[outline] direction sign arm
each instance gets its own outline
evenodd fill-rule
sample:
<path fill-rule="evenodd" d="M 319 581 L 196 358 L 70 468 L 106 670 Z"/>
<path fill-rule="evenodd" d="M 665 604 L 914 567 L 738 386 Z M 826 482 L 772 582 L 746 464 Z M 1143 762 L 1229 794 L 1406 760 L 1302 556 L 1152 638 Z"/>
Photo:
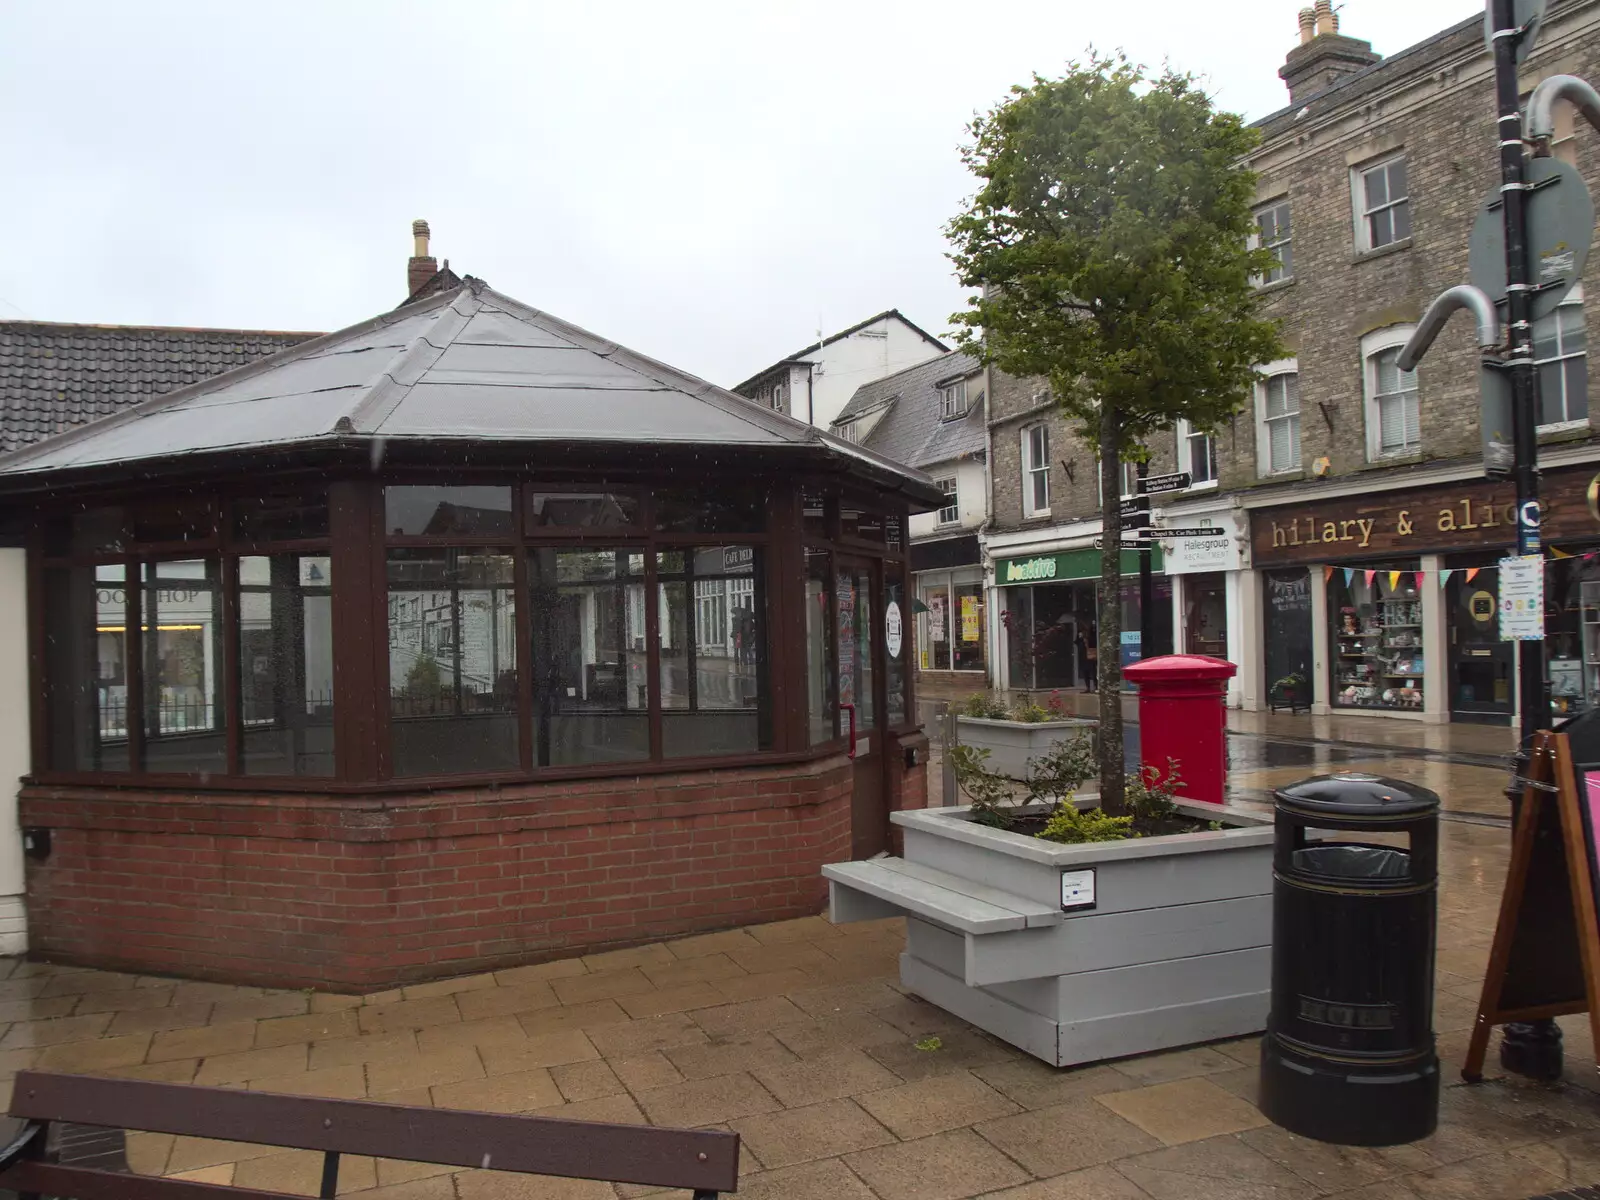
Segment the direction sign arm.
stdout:
<path fill-rule="evenodd" d="M 1574 104 L 1593 128 L 1600 132 L 1600 93 L 1583 79 L 1572 75 L 1556 75 L 1541 81 L 1535 88 L 1528 103 L 1527 122 L 1528 139 L 1534 143 L 1536 157 L 1549 157 L 1552 153 L 1550 144 L 1555 132 L 1554 113 L 1556 103 L 1563 100 Z"/>
<path fill-rule="evenodd" d="M 1463 308 L 1471 311 L 1477 326 L 1478 345 L 1484 350 L 1499 346 L 1501 339 L 1498 316 L 1494 303 L 1484 291 L 1467 283 L 1448 288 L 1434 300 L 1423 315 L 1415 331 L 1402 349 L 1397 364 L 1401 370 L 1414 370 L 1453 312 Z"/>

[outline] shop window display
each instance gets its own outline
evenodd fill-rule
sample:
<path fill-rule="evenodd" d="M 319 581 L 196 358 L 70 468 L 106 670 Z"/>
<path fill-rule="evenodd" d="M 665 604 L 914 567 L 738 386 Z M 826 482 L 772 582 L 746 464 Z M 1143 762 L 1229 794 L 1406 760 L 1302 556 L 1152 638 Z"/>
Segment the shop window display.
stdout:
<path fill-rule="evenodd" d="M 1405 564 L 1389 564 L 1379 568 L 1336 568 L 1329 580 L 1329 611 L 1333 626 L 1333 702 L 1339 707 L 1420 711 L 1424 707 L 1422 605 L 1416 562 Z"/>

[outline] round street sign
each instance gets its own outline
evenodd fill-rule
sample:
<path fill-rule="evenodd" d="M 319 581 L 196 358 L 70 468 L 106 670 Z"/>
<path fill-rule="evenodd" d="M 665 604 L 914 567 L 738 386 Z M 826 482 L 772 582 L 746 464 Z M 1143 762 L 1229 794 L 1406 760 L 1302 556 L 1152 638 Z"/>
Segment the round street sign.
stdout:
<path fill-rule="evenodd" d="M 1515 52 L 1517 63 L 1523 62 L 1531 50 L 1538 36 L 1539 26 L 1545 11 L 1547 0 L 1514 0 L 1515 19 L 1519 27 L 1527 27 L 1527 32 L 1518 43 Z M 1493 14 L 1494 0 L 1485 0 L 1485 42 L 1492 56 L 1493 50 L 1494 18 Z"/>
<path fill-rule="evenodd" d="M 1582 273 L 1595 226 L 1595 209 L 1589 191 L 1577 169 L 1557 158 L 1526 159 L 1526 182 L 1544 185 L 1526 193 L 1526 209 L 1531 278 L 1533 284 L 1556 284 L 1533 293 L 1531 308 L 1533 320 L 1549 315 L 1557 308 Z M 1505 243 L 1500 189 L 1496 185 L 1480 205 L 1469 243 L 1469 270 L 1471 282 L 1500 304 L 1506 297 Z"/>

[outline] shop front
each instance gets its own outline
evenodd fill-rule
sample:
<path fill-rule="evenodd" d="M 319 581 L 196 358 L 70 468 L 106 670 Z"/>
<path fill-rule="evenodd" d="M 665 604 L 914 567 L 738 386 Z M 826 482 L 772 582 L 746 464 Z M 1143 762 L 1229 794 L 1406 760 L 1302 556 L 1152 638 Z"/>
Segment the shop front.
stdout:
<path fill-rule="evenodd" d="M 975 534 L 955 538 L 912 543 L 910 559 L 915 582 L 917 665 L 920 676 L 946 672 L 957 673 L 951 680 L 974 690 L 986 681 L 988 630 L 981 551 Z"/>
<path fill-rule="evenodd" d="M 1423 487 L 1338 496 L 1252 510 L 1250 552 L 1261 577 L 1267 618 L 1260 634 L 1271 706 L 1278 707 L 1306 680 L 1316 712 L 1369 712 L 1431 721 L 1510 723 L 1516 715 L 1517 646 L 1499 636 L 1499 564 L 1514 544 L 1514 491 L 1507 481 L 1471 480 Z M 1600 638 L 1591 629 L 1600 630 L 1600 475 L 1592 463 L 1546 469 L 1541 480 L 1545 558 L 1546 678 L 1552 709 L 1557 715 L 1586 710 L 1600 700 Z"/>
<path fill-rule="evenodd" d="M 1094 689 L 1098 678 L 1098 596 L 1101 552 L 1089 547 L 1015 558 L 997 558 L 994 568 L 1006 686 L 1021 690 Z M 1121 661 L 1124 666 L 1143 657 L 1138 550 L 1122 551 L 1121 611 L 1122 615 Z M 1172 581 L 1165 573 L 1161 548 L 1151 549 L 1153 574 L 1152 653 L 1163 653 L 1170 649 L 1173 605 Z"/>

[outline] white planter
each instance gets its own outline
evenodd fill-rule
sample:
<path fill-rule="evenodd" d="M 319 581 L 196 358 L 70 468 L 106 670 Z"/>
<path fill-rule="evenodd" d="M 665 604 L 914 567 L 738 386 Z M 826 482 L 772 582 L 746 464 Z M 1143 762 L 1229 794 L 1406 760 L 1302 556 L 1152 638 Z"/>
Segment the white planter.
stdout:
<path fill-rule="evenodd" d="M 901 981 L 911 992 L 1058 1067 L 1261 1032 L 1269 1005 L 1273 834 L 1270 817 L 1225 807 L 1183 802 L 1184 813 L 1225 823 L 1224 830 L 1068 846 L 975 825 L 965 807 L 894 813 L 904 835 L 905 858 L 825 866 L 836 922 L 906 914 L 908 943 L 901 960 Z M 1063 876 L 1082 882 L 1092 872 L 1095 907 L 1063 911 Z"/>
<path fill-rule="evenodd" d="M 988 769 L 1021 781 L 1030 777 L 1027 760 L 1045 755 L 1057 742 L 1072 740 L 1092 732 L 1099 722 L 1091 719 L 1076 718 L 1034 723 L 963 716 L 957 716 L 959 744 L 990 750 Z"/>

